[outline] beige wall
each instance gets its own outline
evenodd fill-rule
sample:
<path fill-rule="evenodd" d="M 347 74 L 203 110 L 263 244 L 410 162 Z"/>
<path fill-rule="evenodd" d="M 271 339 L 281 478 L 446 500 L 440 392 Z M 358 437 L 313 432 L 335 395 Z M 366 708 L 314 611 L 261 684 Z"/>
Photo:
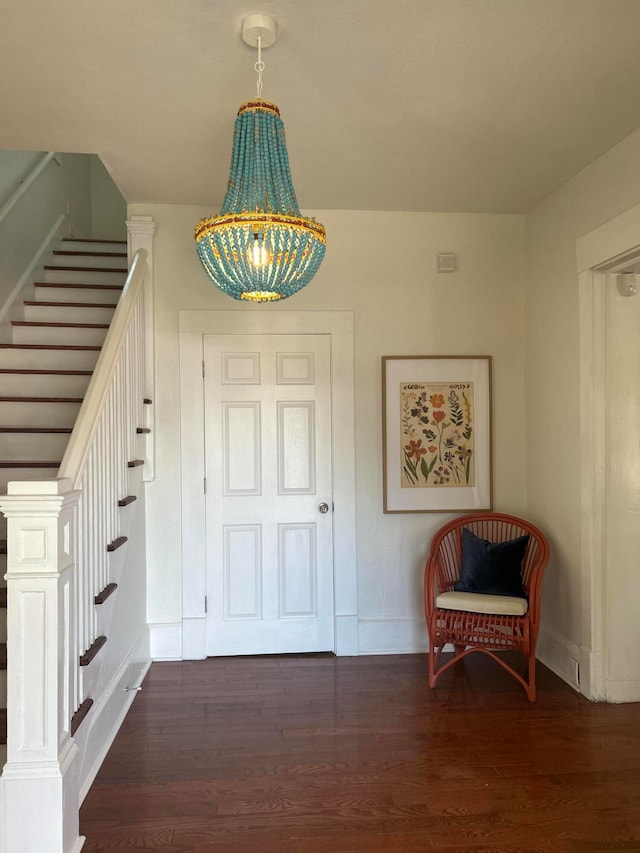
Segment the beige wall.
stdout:
<path fill-rule="evenodd" d="M 126 202 L 99 157 L 93 156 L 91 160 L 91 191 L 92 213 L 92 236 L 102 239 L 111 240 L 127 240 L 126 223 Z"/>
<path fill-rule="evenodd" d="M 422 572 L 430 535 L 444 520 L 440 515 L 383 515 L 381 449 L 381 356 L 404 354 L 491 354 L 494 359 L 494 481 L 496 510 L 523 512 L 525 468 L 523 362 L 523 218 L 517 215 L 417 214 L 336 211 L 317 211 L 317 218 L 327 227 L 328 247 L 324 264 L 313 282 L 293 299 L 276 306 L 264 306 L 264 311 L 309 310 L 353 311 L 355 327 L 356 441 L 356 498 L 360 619 L 378 620 L 388 636 L 401 638 L 404 623 L 413 623 L 422 638 Z M 149 586 L 148 621 L 175 626 L 181 618 L 178 319 L 179 309 L 242 310 L 245 306 L 219 293 L 203 273 L 194 249 L 193 226 L 212 211 L 188 206 L 129 205 L 129 215 L 152 215 L 158 225 L 155 239 L 157 478 L 148 489 Z M 451 250 L 459 255 L 459 271 L 453 274 L 435 273 L 435 253 Z M 375 646 L 375 630 L 366 635 Z"/>
<path fill-rule="evenodd" d="M 29 283 L 28 272 L 36 257 L 46 246 L 46 242 L 60 234 L 72 233 L 79 237 L 91 236 L 90 155 L 62 155 L 61 164 L 52 159 L 10 210 L 0 224 L 0 313 L 8 309 L 8 304 L 15 294 L 17 288 L 26 275 Z M 10 196 L 36 165 L 42 154 L 27 156 L 20 152 L 0 151 L 0 168 L 4 183 L 0 189 Z M 8 340 L 9 331 L 4 322 L 0 335 Z"/>
<path fill-rule="evenodd" d="M 43 156 L 43 152 L 2 150 L 0 154 L 0 207 L 8 200 L 35 167 Z"/>
<path fill-rule="evenodd" d="M 579 326 L 576 239 L 640 202 L 640 129 L 628 137 L 531 210 L 526 218 L 525 290 L 526 346 L 525 375 L 527 438 L 527 514 L 538 520 L 551 538 L 552 558 L 544 583 L 542 657 L 568 678 L 568 656 L 579 653 L 581 645 L 589 643 L 588 626 L 582 624 L 581 603 L 583 576 L 580 549 L 581 521 L 581 484 L 579 414 Z"/>

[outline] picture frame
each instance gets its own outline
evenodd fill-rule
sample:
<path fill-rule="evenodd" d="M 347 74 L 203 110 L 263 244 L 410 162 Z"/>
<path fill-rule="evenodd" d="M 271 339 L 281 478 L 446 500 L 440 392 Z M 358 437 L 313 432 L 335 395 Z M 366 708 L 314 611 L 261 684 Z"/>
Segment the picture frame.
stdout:
<path fill-rule="evenodd" d="M 383 470 L 383 513 L 448 512 L 491 511 L 493 507 L 492 480 L 492 358 L 485 356 L 382 356 Z"/>

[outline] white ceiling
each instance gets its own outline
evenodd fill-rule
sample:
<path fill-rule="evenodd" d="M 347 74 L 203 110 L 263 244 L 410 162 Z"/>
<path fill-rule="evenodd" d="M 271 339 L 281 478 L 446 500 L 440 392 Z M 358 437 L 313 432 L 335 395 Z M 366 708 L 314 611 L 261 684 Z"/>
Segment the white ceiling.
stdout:
<path fill-rule="evenodd" d="M 240 40 L 240 25 L 244 14 L 262 12 L 275 16 L 280 31 L 276 45 L 265 52 L 264 97 L 278 103 L 285 125 L 294 185 L 302 208 L 523 212 L 640 125 L 640 0 L 241 0 L 0 0 L 0 148 L 99 153 L 128 202 L 205 204 L 217 213 L 226 187 L 236 107 L 255 95 L 255 53 Z"/>

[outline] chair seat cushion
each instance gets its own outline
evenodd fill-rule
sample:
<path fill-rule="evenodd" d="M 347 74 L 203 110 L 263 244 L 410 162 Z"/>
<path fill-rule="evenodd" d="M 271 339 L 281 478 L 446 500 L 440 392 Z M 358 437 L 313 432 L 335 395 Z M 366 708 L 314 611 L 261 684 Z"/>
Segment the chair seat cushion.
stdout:
<path fill-rule="evenodd" d="M 512 596 L 453 591 L 439 594 L 436 598 L 436 608 L 499 615 L 524 616 L 528 609 L 528 603 L 526 599 Z"/>

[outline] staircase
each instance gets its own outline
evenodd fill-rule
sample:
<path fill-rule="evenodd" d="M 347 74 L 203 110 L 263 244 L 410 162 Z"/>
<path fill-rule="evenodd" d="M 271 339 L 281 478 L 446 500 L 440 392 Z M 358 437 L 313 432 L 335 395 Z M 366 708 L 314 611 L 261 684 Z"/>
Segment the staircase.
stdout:
<path fill-rule="evenodd" d="M 44 268 L 43 278 L 33 284 L 34 298 L 23 302 L 23 319 L 12 321 L 10 342 L 0 342 L 0 494 L 5 494 L 8 481 L 43 480 L 55 478 L 127 274 L 127 242 L 63 239 Z M 6 569 L 6 520 L 0 512 L 0 774 L 6 758 L 6 634 L 7 596 L 4 576 Z"/>

